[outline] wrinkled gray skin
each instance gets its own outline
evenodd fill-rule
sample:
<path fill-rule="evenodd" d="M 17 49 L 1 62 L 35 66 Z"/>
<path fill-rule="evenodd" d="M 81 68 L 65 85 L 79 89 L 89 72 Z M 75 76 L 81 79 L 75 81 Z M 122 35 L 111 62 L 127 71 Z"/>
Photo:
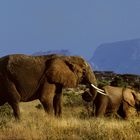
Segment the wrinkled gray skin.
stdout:
<path fill-rule="evenodd" d="M 111 115 L 118 113 L 122 118 L 127 119 L 129 115 L 129 111 L 130 107 L 135 107 L 133 108 L 139 109 L 140 105 L 140 93 L 132 89 L 128 88 L 117 87 L 109 86 L 104 86 L 103 88 L 105 92 L 108 96 L 100 95 L 102 94 L 97 94 L 97 95 L 93 103 L 94 104 L 96 109 L 95 110 L 95 116 L 100 117 L 101 117 L 109 113 Z M 85 92 L 83 95 L 83 99 L 88 102 L 92 101 L 92 99 L 90 99 L 90 96 L 88 92 Z"/>
<path fill-rule="evenodd" d="M 95 98 L 97 94 L 95 90 L 91 87 L 91 83 L 97 85 L 95 77 L 93 72 L 91 68 L 83 58 L 78 56 L 68 56 L 58 55 L 34 56 L 30 56 L 20 54 L 10 55 L 1 58 L 0 61 L 0 106 L 7 102 L 10 104 L 13 109 L 14 115 L 18 119 L 20 116 L 19 102 L 21 101 L 26 102 L 34 100 L 39 99 L 47 113 L 50 114 L 54 113 L 57 116 L 61 116 L 62 109 L 61 108 L 62 88 L 68 87 L 70 88 L 74 88 L 78 86 L 78 84 L 83 83 L 89 86 L 92 98 Z"/>

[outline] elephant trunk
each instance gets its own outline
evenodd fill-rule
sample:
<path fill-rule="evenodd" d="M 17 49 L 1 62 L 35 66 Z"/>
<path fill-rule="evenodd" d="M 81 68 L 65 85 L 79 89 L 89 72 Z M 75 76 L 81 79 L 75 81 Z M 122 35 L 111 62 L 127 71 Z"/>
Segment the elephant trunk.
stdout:
<path fill-rule="evenodd" d="M 84 95 L 86 99 L 88 97 L 89 100 L 94 101 L 95 97 L 96 99 L 97 93 L 97 92 L 102 94 L 105 95 L 104 90 L 98 88 L 97 85 L 97 81 L 93 71 L 91 67 L 88 63 L 86 63 L 86 67 L 85 72 L 84 74 L 86 83 L 88 83 L 89 87 L 89 92 L 84 93 L 82 96 L 83 97 Z"/>
<path fill-rule="evenodd" d="M 97 94 L 97 93 L 101 94 L 105 96 L 107 96 L 107 95 L 104 90 L 100 89 L 96 86 L 93 84 L 91 84 L 90 87 L 90 91 L 93 102 L 95 98 Z M 93 93 L 94 93 L 94 94 L 93 95 Z"/>
<path fill-rule="evenodd" d="M 100 89 L 94 85 L 92 84 L 90 85 L 94 88 L 96 88 L 94 89 L 98 91 L 97 92 L 101 94 L 106 96 L 107 95 L 104 90 Z"/>
<path fill-rule="evenodd" d="M 93 87 L 90 83 L 90 87 L 89 88 L 92 101 L 94 101 L 95 97 L 96 99 L 97 94 L 97 90 L 94 88 Z"/>
<path fill-rule="evenodd" d="M 89 102 L 94 101 L 97 95 L 97 90 L 91 86 L 91 83 L 88 91 L 87 89 L 83 94 L 82 92 L 82 97 L 84 101 Z"/>
<path fill-rule="evenodd" d="M 100 89 L 94 85 L 92 84 L 91 83 L 89 90 L 90 91 L 84 91 L 86 92 L 82 93 L 82 97 L 84 101 L 89 102 L 94 101 L 97 95 L 98 94 L 102 94 L 104 96 L 108 96 L 108 94 L 106 94 L 104 90 Z"/>

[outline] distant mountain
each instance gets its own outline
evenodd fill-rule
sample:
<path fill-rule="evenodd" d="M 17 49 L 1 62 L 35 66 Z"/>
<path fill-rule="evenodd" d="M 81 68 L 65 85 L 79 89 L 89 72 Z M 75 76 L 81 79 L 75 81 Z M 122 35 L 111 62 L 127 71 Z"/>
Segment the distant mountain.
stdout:
<path fill-rule="evenodd" d="M 44 51 L 37 52 L 33 54 L 31 54 L 35 56 L 42 55 L 55 54 L 62 54 L 67 56 L 72 54 L 70 52 L 69 50 L 54 50 L 52 51 L 46 51 L 42 52 Z"/>
<path fill-rule="evenodd" d="M 102 45 L 98 46 L 94 53 L 92 59 L 91 57 L 90 61 L 89 61 L 94 68 L 94 69 L 98 70 L 109 71 L 113 71 L 119 73 L 124 73 L 139 74 L 140 76 L 140 39 L 133 39 L 135 40 L 119 41 L 119 42 L 100 44 Z"/>

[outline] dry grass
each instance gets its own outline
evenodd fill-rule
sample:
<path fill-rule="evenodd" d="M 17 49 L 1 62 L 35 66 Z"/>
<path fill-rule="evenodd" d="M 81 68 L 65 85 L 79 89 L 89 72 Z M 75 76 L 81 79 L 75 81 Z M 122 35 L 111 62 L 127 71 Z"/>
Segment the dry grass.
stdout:
<path fill-rule="evenodd" d="M 105 119 L 89 118 L 86 114 L 84 107 L 82 105 L 78 107 L 69 107 L 67 106 L 63 108 L 63 118 L 59 119 L 55 118 L 56 117 L 51 117 L 46 114 L 45 113 L 43 109 L 38 109 L 34 107 L 40 102 L 36 101 L 33 101 L 35 102 L 26 103 L 22 103 L 20 104 L 21 112 L 21 121 L 17 122 L 16 122 L 12 116 L 11 120 L 7 119 L 7 121 L 8 122 L 4 123 L 4 126 L 0 128 L 0 139 L 3 140 L 30 140 L 34 139 L 43 140 L 86 140 L 117 140 L 115 139 L 122 140 L 136 140 L 140 139 L 140 119 L 138 118 L 134 118 L 130 120 L 125 121 L 113 119 Z"/>

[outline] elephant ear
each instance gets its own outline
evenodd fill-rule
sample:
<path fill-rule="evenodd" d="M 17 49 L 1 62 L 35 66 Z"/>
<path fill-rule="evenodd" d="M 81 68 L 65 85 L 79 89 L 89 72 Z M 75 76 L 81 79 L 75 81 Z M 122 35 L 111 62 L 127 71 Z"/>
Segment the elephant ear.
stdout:
<path fill-rule="evenodd" d="M 69 70 L 70 68 L 72 72 L 76 75 L 78 81 L 83 75 L 83 71 L 82 66 L 81 66 L 76 63 L 66 60 L 65 62 L 66 64 L 69 68 Z"/>
<path fill-rule="evenodd" d="M 68 61 L 67 64 L 63 59 L 59 58 L 54 58 L 56 59 L 52 59 L 46 62 L 46 76 L 48 80 L 48 82 L 58 84 L 64 85 L 62 86 L 67 87 L 71 88 L 77 86 L 77 78 L 76 74 L 75 74 L 71 64 L 68 65 Z"/>
<path fill-rule="evenodd" d="M 133 94 L 133 90 L 131 89 L 125 89 L 123 93 L 123 97 L 124 101 L 128 103 L 129 105 L 134 107 L 135 105 L 135 100 Z"/>

